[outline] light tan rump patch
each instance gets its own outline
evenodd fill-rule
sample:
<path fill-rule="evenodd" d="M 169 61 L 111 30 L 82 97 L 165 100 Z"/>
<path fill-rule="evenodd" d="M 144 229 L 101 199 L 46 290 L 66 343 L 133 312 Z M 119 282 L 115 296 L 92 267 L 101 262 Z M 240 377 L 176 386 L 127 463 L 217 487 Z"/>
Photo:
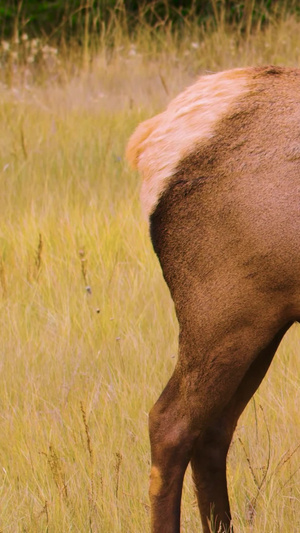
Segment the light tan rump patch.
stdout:
<path fill-rule="evenodd" d="M 216 124 L 227 114 L 231 104 L 247 90 L 247 82 L 251 76 L 251 69 L 236 69 L 229 71 L 200 77 L 197 82 L 179 95 L 172 101 L 164 112 L 140 124 L 129 140 L 126 155 L 128 160 L 142 174 L 143 180 L 141 192 L 141 199 L 144 211 L 149 217 L 154 210 L 162 193 L 166 189 L 168 182 L 179 162 L 193 151 L 200 142 L 213 136 Z"/>

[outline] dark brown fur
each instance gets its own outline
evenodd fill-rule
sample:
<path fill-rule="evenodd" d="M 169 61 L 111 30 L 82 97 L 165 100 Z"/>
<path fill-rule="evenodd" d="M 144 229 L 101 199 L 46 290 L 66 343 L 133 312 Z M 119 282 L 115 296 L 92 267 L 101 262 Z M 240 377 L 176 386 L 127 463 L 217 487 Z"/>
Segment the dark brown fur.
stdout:
<path fill-rule="evenodd" d="M 153 467 L 150 494 L 152 506 L 152 531 L 156 533 L 174 533 L 180 530 L 180 503 L 183 478 L 187 465 L 191 461 L 204 533 L 210 533 L 208 522 L 213 513 L 212 531 L 228 531 L 232 528 L 226 483 L 226 456 L 238 418 L 264 377 L 282 337 L 293 322 L 299 320 L 300 312 L 300 70 L 272 68 L 251 70 L 252 78 L 249 92 L 236 102 L 227 117 L 219 123 L 212 139 L 201 144 L 194 153 L 181 162 L 151 217 L 151 238 L 174 302 L 180 329 L 178 362 L 172 377 L 150 414 L 150 433 Z"/>

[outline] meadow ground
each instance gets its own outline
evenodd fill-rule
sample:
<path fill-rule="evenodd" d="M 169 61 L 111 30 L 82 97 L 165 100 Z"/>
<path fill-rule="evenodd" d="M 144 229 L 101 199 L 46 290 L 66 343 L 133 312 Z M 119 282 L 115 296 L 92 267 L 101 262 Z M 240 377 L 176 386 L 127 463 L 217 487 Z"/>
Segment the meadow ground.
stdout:
<path fill-rule="evenodd" d="M 49 49 L 38 66 L 14 55 L 6 62 L 0 92 L 0 305 L 1 337 L 0 360 L 0 531 L 4 533 L 29 532 L 68 532 L 135 533 L 148 530 L 149 518 L 148 490 L 149 456 L 147 414 L 171 374 L 176 359 L 177 327 L 172 304 L 149 240 L 147 226 L 139 207 L 139 177 L 129 169 L 124 159 L 124 146 L 137 123 L 162 109 L 169 100 L 200 73 L 253 64 L 299 65 L 300 54 L 300 25 L 291 17 L 244 41 L 235 33 L 216 32 L 203 36 L 194 26 L 179 40 L 166 31 L 155 37 L 148 31 L 136 36 L 134 43 L 120 37 L 113 50 L 101 45 L 91 61 L 80 65 L 75 53 L 63 56 Z M 268 533 L 300 531 L 299 412 L 300 401 L 299 330 L 295 325 L 286 337 L 262 386 L 241 418 L 230 450 L 228 472 L 234 521 L 238 532 Z M 182 531 L 191 533 L 201 530 L 191 478 L 188 470 L 183 497 Z"/>

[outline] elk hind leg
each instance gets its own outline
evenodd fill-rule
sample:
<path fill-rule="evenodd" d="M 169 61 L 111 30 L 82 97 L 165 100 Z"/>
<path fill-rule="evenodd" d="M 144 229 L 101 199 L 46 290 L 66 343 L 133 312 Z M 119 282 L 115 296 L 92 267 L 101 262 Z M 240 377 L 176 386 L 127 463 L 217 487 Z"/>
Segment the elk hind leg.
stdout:
<path fill-rule="evenodd" d="M 233 433 L 240 415 L 260 384 L 267 371 L 280 342 L 289 325 L 281 329 L 266 348 L 261 351 L 247 371 L 231 399 L 216 418 L 206 428 L 194 444 L 191 462 L 199 507 L 204 533 L 232 532 L 231 516 L 227 491 L 226 472 L 226 459 Z"/>
<path fill-rule="evenodd" d="M 182 401 L 180 372 L 177 367 L 163 392 L 149 414 L 149 427 L 152 465 L 150 479 L 150 492 L 152 533 L 178 533 L 180 529 L 180 506 L 183 480 L 186 468 L 190 460 L 195 436 L 191 427 L 188 413 Z"/>

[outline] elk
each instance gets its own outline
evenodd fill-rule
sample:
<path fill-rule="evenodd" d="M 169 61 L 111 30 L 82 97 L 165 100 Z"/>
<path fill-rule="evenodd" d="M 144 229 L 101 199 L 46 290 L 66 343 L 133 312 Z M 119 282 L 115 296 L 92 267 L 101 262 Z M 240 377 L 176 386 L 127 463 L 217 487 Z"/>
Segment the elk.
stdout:
<path fill-rule="evenodd" d="M 183 479 L 187 465 L 191 464 L 203 529 L 204 533 L 233 531 L 226 481 L 226 459 L 231 440 L 239 417 L 261 382 L 285 333 L 300 316 L 300 70 L 270 66 L 235 69 L 202 77 L 173 100 L 164 112 L 140 124 L 130 139 L 127 149 L 127 159 L 143 176 L 141 199 L 149 220 L 151 239 L 174 303 L 179 326 L 179 351 L 174 373 L 148 416 L 152 464 L 150 478 L 151 522 L 153 533 L 178 533 L 180 529 L 180 510 Z"/>

